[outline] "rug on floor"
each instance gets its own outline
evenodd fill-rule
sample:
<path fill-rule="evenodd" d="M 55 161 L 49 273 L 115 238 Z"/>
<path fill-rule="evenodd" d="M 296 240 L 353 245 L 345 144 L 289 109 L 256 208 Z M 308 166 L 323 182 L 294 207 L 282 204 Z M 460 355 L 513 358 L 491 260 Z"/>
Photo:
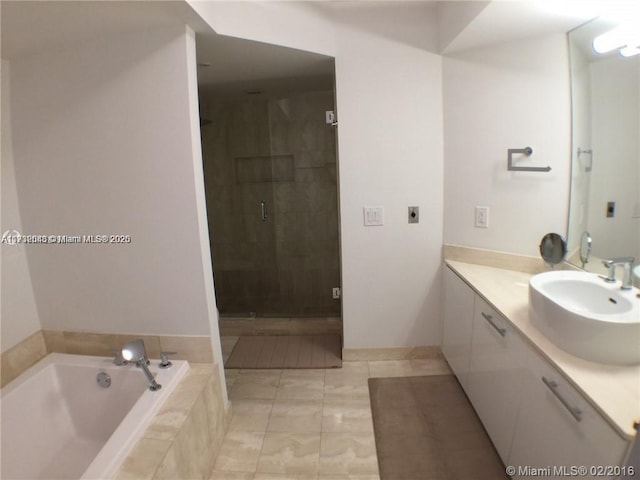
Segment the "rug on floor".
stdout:
<path fill-rule="evenodd" d="M 376 447 L 381 480 L 485 480 L 508 479 L 503 464 L 459 383 L 453 375 L 437 375 L 431 376 L 369 379 L 369 387 Z"/>
<path fill-rule="evenodd" d="M 341 352 L 342 348 L 340 335 L 335 334 L 327 334 L 323 335 L 291 335 L 269 336 L 240 336 L 230 356 L 225 364 L 225 368 L 236 369 L 268 369 L 295 368 L 304 369 L 337 368 L 342 367 Z"/>

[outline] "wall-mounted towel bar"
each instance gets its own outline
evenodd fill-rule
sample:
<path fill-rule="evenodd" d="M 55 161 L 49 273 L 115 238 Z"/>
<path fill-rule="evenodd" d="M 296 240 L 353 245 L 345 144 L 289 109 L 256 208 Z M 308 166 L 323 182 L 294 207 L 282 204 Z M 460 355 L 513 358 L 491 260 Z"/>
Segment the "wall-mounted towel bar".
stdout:
<path fill-rule="evenodd" d="M 551 170 L 551 166 L 543 167 L 517 167 L 513 166 L 513 154 L 523 154 L 527 156 L 531 156 L 534 150 L 530 147 L 526 147 L 519 149 L 508 149 L 508 171 L 517 171 L 540 172 L 548 172 Z"/>

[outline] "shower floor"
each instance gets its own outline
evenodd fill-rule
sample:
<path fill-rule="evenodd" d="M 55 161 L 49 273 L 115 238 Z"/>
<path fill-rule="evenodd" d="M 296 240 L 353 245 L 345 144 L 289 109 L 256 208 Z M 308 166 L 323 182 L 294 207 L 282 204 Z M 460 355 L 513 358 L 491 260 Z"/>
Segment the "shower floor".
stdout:
<path fill-rule="evenodd" d="M 340 368 L 342 364 L 341 357 L 341 337 L 336 334 L 323 334 L 321 335 L 278 335 L 240 336 L 229 355 L 225 360 L 225 368 L 238 369 L 306 369 Z"/>

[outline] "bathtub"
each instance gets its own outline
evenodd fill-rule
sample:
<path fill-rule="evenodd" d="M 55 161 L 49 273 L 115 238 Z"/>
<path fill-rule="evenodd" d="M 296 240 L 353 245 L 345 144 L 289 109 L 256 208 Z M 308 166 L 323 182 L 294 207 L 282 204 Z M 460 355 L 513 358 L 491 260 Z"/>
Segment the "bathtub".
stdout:
<path fill-rule="evenodd" d="M 162 404 L 189 369 L 187 361 L 174 361 L 170 369 L 159 369 L 157 360 L 152 362 L 149 368 L 162 388 L 155 392 L 149 391 L 147 381 L 142 371 L 134 365 L 114 366 L 111 358 L 52 353 L 3 388 L 1 396 L 1 479 L 106 479 L 112 477 L 145 430 Z M 107 373 L 112 381 L 108 388 L 98 385 L 97 375 L 101 372 Z"/>

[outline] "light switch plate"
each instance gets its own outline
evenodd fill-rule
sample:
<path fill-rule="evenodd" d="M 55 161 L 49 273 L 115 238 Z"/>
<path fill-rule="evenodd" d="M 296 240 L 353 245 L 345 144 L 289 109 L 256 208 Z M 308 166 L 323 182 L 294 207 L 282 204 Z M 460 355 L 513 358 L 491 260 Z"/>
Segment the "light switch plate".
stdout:
<path fill-rule="evenodd" d="M 382 226 L 384 223 L 384 207 L 369 207 L 365 206 L 363 207 L 364 225 L 367 226 Z"/>

